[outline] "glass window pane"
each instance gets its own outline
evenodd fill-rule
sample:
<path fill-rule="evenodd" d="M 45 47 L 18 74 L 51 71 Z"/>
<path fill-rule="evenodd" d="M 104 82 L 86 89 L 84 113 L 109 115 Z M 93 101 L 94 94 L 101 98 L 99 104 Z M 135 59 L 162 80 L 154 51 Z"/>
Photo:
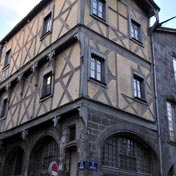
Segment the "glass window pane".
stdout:
<path fill-rule="evenodd" d="M 176 60 L 174 58 L 173 61 L 174 74 L 175 82 L 176 80 Z"/>
<path fill-rule="evenodd" d="M 97 72 L 101 73 L 101 64 L 98 60 L 97 65 Z"/>
<path fill-rule="evenodd" d="M 47 85 L 50 85 L 51 83 L 51 77 L 50 75 L 47 79 Z"/>
<path fill-rule="evenodd" d="M 101 74 L 99 73 L 97 73 L 97 80 L 101 81 Z"/>
<path fill-rule="evenodd" d="M 91 75 L 89 75 L 93 78 L 95 78 L 95 71 L 93 70 L 91 70 Z"/>
<path fill-rule="evenodd" d="M 93 59 L 91 59 L 91 69 L 94 70 L 95 70 L 95 60 Z"/>

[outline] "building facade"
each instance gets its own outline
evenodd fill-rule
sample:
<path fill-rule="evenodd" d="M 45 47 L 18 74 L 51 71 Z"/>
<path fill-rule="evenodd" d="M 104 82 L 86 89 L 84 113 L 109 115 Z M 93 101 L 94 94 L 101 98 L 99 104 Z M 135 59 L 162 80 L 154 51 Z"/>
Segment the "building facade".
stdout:
<path fill-rule="evenodd" d="M 153 43 L 155 63 L 157 90 L 158 113 L 159 120 L 159 124 L 161 140 L 162 157 L 163 175 L 166 176 L 172 176 L 176 175 L 176 158 L 175 160 L 176 152 L 176 148 L 175 144 L 176 140 L 175 115 L 176 95 L 175 97 L 176 90 L 175 86 L 176 82 L 176 45 L 174 41 L 176 38 L 176 30 L 168 28 L 160 27 L 154 31 L 153 36 Z"/>
<path fill-rule="evenodd" d="M 155 100 L 154 91 L 153 63 L 149 30 L 149 20 L 160 8 L 151 0 L 108 0 L 54 0 L 48 1 L 42 0 L 36 7 L 1 40 L 0 82 L 0 105 L 1 109 L 0 120 L 0 175 L 7 176 L 11 175 L 40 176 L 46 176 L 50 174 L 50 167 L 53 162 L 57 163 L 60 175 L 79 176 L 140 176 L 160 176 L 160 161 Z"/>

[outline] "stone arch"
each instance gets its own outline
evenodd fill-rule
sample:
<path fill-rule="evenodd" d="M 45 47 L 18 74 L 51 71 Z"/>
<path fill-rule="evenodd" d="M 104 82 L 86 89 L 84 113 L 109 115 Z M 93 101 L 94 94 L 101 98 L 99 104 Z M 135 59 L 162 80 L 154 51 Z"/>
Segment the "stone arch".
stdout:
<path fill-rule="evenodd" d="M 34 134 L 33 132 L 30 138 L 31 142 L 30 140 L 30 145 L 31 147 L 29 148 L 33 149 L 37 142 L 46 137 L 46 136 L 50 136 L 52 138 L 56 141 L 60 140 L 59 139 L 59 133 L 56 128 L 50 127 L 52 128 L 43 129 L 39 131 L 36 131 Z"/>
<path fill-rule="evenodd" d="M 98 157 L 99 155 L 100 170 L 103 170 L 103 165 L 102 161 L 103 157 L 103 152 L 104 146 L 108 139 L 111 139 L 112 137 L 116 137 L 117 141 L 121 140 L 121 139 L 125 140 L 130 143 L 130 142 L 135 144 L 137 150 L 144 153 L 142 154 L 148 154 L 148 157 L 152 167 L 151 169 L 151 173 L 145 173 L 150 175 L 155 176 L 159 175 L 159 162 L 157 152 L 157 146 L 154 139 L 150 139 L 154 137 L 150 134 L 148 135 L 151 135 L 149 139 L 147 133 L 147 132 L 150 133 L 145 127 L 143 127 L 135 125 L 122 124 L 118 123 L 120 124 L 113 125 L 105 130 L 99 136 L 96 143 L 97 143 Z M 138 168 L 138 172 L 136 168 L 136 174 L 134 171 L 134 176 L 138 176 L 139 169 Z M 123 176 L 123 175 L 126 176 L 126 175 L 122 173 L 121 174 L 119 170 L 119 174 Z M 140 167 L 140 165 L 136 166 L 139 167 Z M 119 140 L 117 139 L 118 137 L 119 139 Z M 136 159 L 135 156 L 134 159 Z M 117 169 L 121 170 L 118 168 L 117 168 Z M 128 172 L 127 176 L 129 174 Z M 116 144 L 119 145 L 121 144 Z"/>
<path fill-rule="evenodd" d="M 17 146 L 12 146 L 14 147 L 10 149 L 5 160 L 3 172 L 3 175 L 5 176 L 14 175 L 12 176 L 24 175 L 25 173 L 26 168 L 25 161 L 25 153 L 22 147 L 15 145 Z"/>
<path fill-rule="evenodd" d="M 51 162 L 54 161 L 58 162 L 59 150 L 58 145 L 55 139 L 49 135 L 46 135 L 38 140 L 35 144 L 31 152 L 30 159 L 29 167 L 29 171 L 28 172 L 30 176 L 38 176 L 38 174 L 42 174 L 42 176 L 48 176 L 48 168 Z"/>

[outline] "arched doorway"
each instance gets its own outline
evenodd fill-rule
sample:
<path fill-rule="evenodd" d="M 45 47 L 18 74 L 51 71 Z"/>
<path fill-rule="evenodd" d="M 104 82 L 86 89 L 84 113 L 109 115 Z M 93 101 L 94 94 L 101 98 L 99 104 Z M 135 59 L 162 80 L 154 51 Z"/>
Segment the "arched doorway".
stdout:
<path fill-rule="evenodd" d="M 55 140 L 51 137 L 47 136 L 39 141 L 35 146 L 32 152 L 30 162 L 30 166 L 29 175 L 32 176 L 48 176 L 48 169 L 51 162 L 59 160 L 58 159 L 58 146 Z"/>
<path fill-rule="evenodd" d="M 143 145 L 138 141 L 134 138 L 127 135 L 121 135 L 115 134 L 111 136 L 110 136 L 104 143 L 102 150 L 102 166 L 103 172 L 105 176 L 108 176 L 115 173 L 116 175 L 117 173 L 123 176 L 129 176 L 127 175 L 136 176 L 141 176 L 139 175 L 148 176 L 152 176 L 152 160 L 149 153 Z"/>
<path fill-rule="evenodd" d="M 24 152 L 22 148 L 18 146 L 11 150 L 7 157 L 5 161 L 4 170 L 4 176 L 15 176 L 24 175 L 25 171 L 25 163 L 24 165 L 25 160 L 24 156 Z"/>

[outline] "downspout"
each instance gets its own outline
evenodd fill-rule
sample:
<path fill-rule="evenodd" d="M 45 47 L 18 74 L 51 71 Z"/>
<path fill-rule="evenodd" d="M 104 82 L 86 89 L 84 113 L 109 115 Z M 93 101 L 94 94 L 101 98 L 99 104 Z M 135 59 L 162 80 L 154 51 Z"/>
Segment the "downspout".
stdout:
<path fill-rule="evenodd" d="M 159 23 L 158 12 L 156 15 L 156 21 L 154 25 L 155 27 L 156 25 L 156 28 L 153 28 L 150 32 L 151 46 L 153 62 L 153 70 L 154 82 L 154 86 L 155 100 L 156 112 L 157 126 L 158 138 L 159 152 L 160 168 L 160 176 L 163 176 L 163 160 L 162 155 L 161 140 L 161 136 L 160 121 L 158 106 L 158 99 L 157 88 L 156 73 L 156 63 L 154 47 L 153 32 L 156 29 Z"/>
<path fill-rule="evenodd" d="M 161 133 L 160 124 L 160 120 L 158 106 L 158 97 L 157 90 L 156 75 L 156 67 L 155 58 L 154 54 L 155 54 L 154 50 L 153 41 L 153 37 L 151 34 L 151 40 L 152 52 L 153 62 L 153 66 L 154 82 L 154 86 L 155 100 L 156 112 L 157 124 L 158 138 L 159 150 L 160 166 L 160 176 L 163 176 L 163 162 L 162 155 L 161 140 Z"/>

